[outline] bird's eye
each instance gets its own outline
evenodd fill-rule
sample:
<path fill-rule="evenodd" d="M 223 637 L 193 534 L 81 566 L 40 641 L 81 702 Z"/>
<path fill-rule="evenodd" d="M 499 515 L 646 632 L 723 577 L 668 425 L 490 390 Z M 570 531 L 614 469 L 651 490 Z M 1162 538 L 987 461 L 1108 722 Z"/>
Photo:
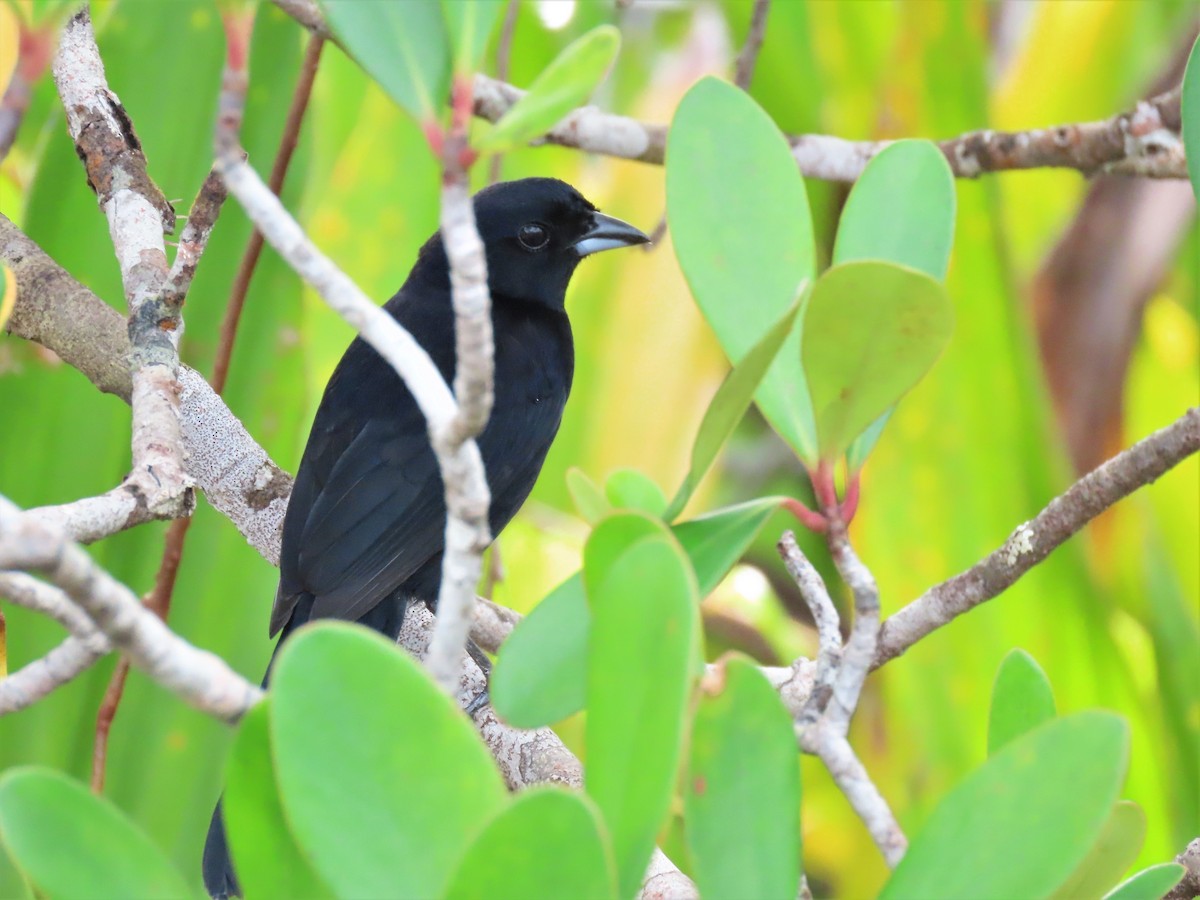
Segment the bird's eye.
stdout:
<path fill-rule="evenodd" d="M 518 240 L 526 249 L 535 251 L 542 249 L 548 244 L 550 236 L 549 231 L 544 225 L 535 222 L 522 225 L 518 231 Z"/>

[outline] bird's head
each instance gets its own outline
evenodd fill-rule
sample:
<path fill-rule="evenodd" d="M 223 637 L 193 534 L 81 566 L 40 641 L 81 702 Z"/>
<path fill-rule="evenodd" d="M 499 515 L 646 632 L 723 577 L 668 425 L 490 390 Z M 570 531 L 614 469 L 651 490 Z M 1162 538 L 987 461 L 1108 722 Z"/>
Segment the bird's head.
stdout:
<path fill-rule="evenodd" d="M 568 282 L 581 259 L 599 251 L 649 242 L 649 238 L 635 227 L 602 213 L 569 184 L 553 178 L 528 178 L 494 185 L 479 192 L 474 199 L 477 227 L 486 249 L 489 285 L 493 298 L 535 302 L 561 311 Z M 437 237 L 431 243 L 444 261 L 442 243 Z"/>

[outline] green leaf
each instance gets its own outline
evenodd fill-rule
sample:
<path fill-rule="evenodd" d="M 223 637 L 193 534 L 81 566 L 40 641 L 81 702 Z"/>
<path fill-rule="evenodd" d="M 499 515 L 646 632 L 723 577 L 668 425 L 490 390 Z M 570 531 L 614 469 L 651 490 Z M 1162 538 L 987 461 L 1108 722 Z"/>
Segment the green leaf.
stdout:
<path fill-rule="evenodd" d="M 888 146 L 870 160 L 852 189 L 840 216 L 832 260 L 833 264 L 872 259 L 892 262 L 921 271 L 942 282 L 947 274 L 954 231 L 956 200 L 953 176 L 942 152 L 932 143 L 921 140 L 902 140 Z M 846 453 L 851 472 L 860 469 L 886 423 L 890 410 L 853 442 Z"/>
<path fill-rule="evenodd" d="M 709 76 L 692 87 L 679 105 L 669 130 L 666 154 L 667 209 L 673 247 L 692 294 L 732 364 L 738 364 L 795 302 L 803 284 L 814 278 L 815 264 L 812 225 L 805 187 L 786 140 L 770 117 L 743 91 Z M 754 396 L 769 422 L 803 459 L 815 462 L 817 447 L 811 406 L 799 354 L 799 327 L 789 335 Z"/>
<path fill-rule="evenodd" d="M 624 468 L 613 471 L 606 480 L 605 493 L 612 506 L 624 509 L 639 510 L 657 518 L 662 517 L 667 505 L 666 499 L 660 487 L 652 479 L 636 469 Z"/>
<path fill-rule="evenodd" d="M 506 721 L 520 728 L 536 728 L 552 724 L 584 708 L 586 689 L 586 657 L 591 618 L 579 572 L 555 588 L 522 620 L 502 646 L 489 683 L 493 706 Z M 670 528 L 692 561 L 702 597 L 710 593 L 741 557 L 766 520 L 778 507 L 782 498 L 772 497 L 719 510 Z M 651 534 L 663 524 L 644 516 L 644 534 Z"/>
<path fill-rule="evenodd" d="M 450 47 L 441 3 L 437 0 L 406 0 L 402 2 L 362 2 L 358 0 L 318 0 L 327 20 L 342 46 L 397 104 L 424 125 L 436 122 L 448 98 L 451 68 Z"/>
<path fill-rule="evenodd" d="M 633 896 L 641 884 L 659 829 L 667 816 L 682 752 L 694 663 L 698 654 L 699 617 L 696 581 L 686 557 L 672 538 L 663 535 L 639 538 L 612 559 L 613 544 L 596 553 L 590 540 L 585 552 L 584 576 L 593 620 L 587 655 L 587 746 L 586 789 L 602 813 L 611 835 L 620 896 Z"/>
<path fill-rule="evenodd" d="M 230 849 L 240 885 L 248 897 L 331 898 L 334 894 L 314 870 L 309 859 L 296 845 L 283 812 L 272 756 L 269 726 L 269 698 L 252 708 L 241 720 L 228 766 L 223 808 Z"/>
<path fill-rule="evenodd" d="M 953 310 L 943 285 L 923 273 L 886 263 L 869 261 L 847 263 L 831 268 L 818 280 L 805 311 L 801 352 L 811 394 L 821 458 L 830 462 L 840 456 L 852 441 L 911 389 L 929 370 L 948 342 L 953 327 Z"/>
<path fill-rule="evenodd" d="M 341 896 L 368 897 L 393 896 L 400 885 L 411 896 L 434 896 L 441 891 L 483 820 L 502 807 L 507 797 L 500 775 L 469 721 L 416 661 L 374 631 L 342 623 L 325 622 L 303 629 L 285 643 L 272 674 L 271 721 L 276 770 L 285 815 L 298 842 L 326 882 Z"/>
<path fill-rule="evenodd" d="M 568 490 L 579 514 L 586 521 L 593 524 L 611 511 L 612 505 L 597 485 L 580 468 L 572 467 L 566 472 L 566 482 Z"/>
<path fill-rule="evenodd" d="M 793 900 L 798 894 L 801 855 L 799 762 L 792 720 L 780 702 L 779 696 L 750 660 L 734 656 L 723 663 L 723 677 L 705 679 L 692 730 L 689 767 L 684 787 L 685 823 L 696 883 L 702 897 L 748 897 Z"/>
<path fill-rule="evenodd" d="M 956 201 L 953 175 L 943 154 L 933 143 L 923 140 L 900 140 L 886 147 L 870 160 L 849 194 L 840 217 L 832 259 L 834 265 L 855 261 L 872 260 L 888 261 L 923 272 L 940 281 L 946 278 L 953 240 Z"/>
<path fill-rule="evenodd" d="M 1187 168 L 1195 196 L 1200 200 L 1200 38 L 1192 46 L 1182 84 L 1181 109 L 1182 125 L 1181 132 L 1184 144 Z"/>
<path fill-rule="evenodd" d="M 1169 891 L 1182 880 L 1187 871 L 1179 863 L 1169 862 L 1149 867 L 1131 877 L 1104 896 L 1103 900 L 1159 900 Z"/>
<path fill-rule="evenodd" d="M 767 497 L 720 509 L 672 527 L 673 532 L 690 558 L 697 577 L 701 598 L 710 594 L 744 554 L 768 518 L 778 509 L 784 497 Z"/>
<path fill-rule="evenodd" d="M 1058 888 L 1052 896 L 1056 900 L 1074 900 L 1081 897 L 1099 897 L 1115 885 L 1136 860 L 1140 852 L 1146 835 L 1147 823 L 1145 814 L 1139 804 L 1124 799 L 1114 805 L 1098 839 L 1067 881 Z"/>
<path fill-rule="evenodd" d="M 502 153 L 520 146 L 550 130 L 570 112 L 585 102 L 604 78 L 616 57 L 620 46 L 620 33 L 612 25 L 600 25 L 570 44 L 543 70 L 525 94 L 476 145 L 478 150 L 485 153 Z"/>
<path fill-rule="evenodd" d="M 442 8 L 453 51 L 454 71 L 468 75 L 478 70 L 480 62 L 486 49 L 491 32 L 504 8 L 506 0 L 442 0 Z"/>
<path fill-rule="evenodd" d="M 112 897 L 133 898 L 179 898 L 192 896 L 183 878 L 154 843 L 107 799 L 92 794 L 86 787 L 53 770 L 30 767 L 11 769 L 0 778 L 0 836 L 16 864 L 25 874 L 40 896 L 54 898 Z"/>
<path fill-rule="evenodd" d="M 1048 678 L 1032 656 L 1020 649 L 1014 649 L 1004 659 L 999 667 L 993 689 L 989 718 L 988 741 L 988 754 L 992 755 L 1011 740 L 1054 718 L 1056 713 L 1053 693 Z"/>
<path fill-rule="evenodd" d="M 532 788 L 517 795 L 512 803 L 489 822 L 467 852 L 444 895 L 447 900 L 496 900 L 500 898 L 563 898 L 616 898 L 615 870 L 599 812 L 587 796 L 552 788 Z"/>
<path fill-rule="evenodd" d="M 935 809 L 882 890 L 880 898 L 1046 897 L 1065 882 L 1099 837 L 1125 776 L 1128 757 L 1128 730 L 1123 720 L 1111 713 L 1093 711 L 1055 719 L 1009 743 L 955 788 Z"/>
<path fill-rule="evenodd" d="M 715 394 L 706 411 L 693 446 L 689 471 L 662 518 L 668 522 L 678 516 L 750 405 L 755 392 L 793 327 L 800 305 L 798 300 L 757 342 L 727 376 Z"/>

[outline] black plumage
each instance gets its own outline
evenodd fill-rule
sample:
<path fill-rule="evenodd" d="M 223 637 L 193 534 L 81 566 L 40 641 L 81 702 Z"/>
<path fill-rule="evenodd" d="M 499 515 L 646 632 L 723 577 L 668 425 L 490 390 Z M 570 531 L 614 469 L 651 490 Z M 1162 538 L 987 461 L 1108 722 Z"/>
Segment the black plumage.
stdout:
<path fill-rule="evenodd" d="M 395 638 L 411 601 L 435 602 L 440 582 L 446 513 L 443 486 L 421 411 L 395 371 L 365 342 L 356 338 L 339 363 L 322 398 L 296 478 L 283 527 L 279 584 L 269 630 L 283 639 L 309 619 L 326 617 L 357 621 Z M 565 302 L 566 287 L 581 258 L 594 252 L 648 241 L 638 229 L 601 214 L 571 186 L 555 179 L 535 178 L 495 185 L 477 194 L 474 201 L 477 225 L 486 250 L 495 347 L 493 410 L 478 442 L 491 493 L 489 525 L 498 535 L 529 495 L 561 421 L 573 374 L 574 352 Z M 425 348 L 448 383 L 454 383 L 455 343 L 448 263 L 439 233 L 423 246 L 407 281 L 384 308 Z M 218 806 L 204 852 L 204 880 L 210 894 L 216 898 L 239 893 L 228 858 Z"/>

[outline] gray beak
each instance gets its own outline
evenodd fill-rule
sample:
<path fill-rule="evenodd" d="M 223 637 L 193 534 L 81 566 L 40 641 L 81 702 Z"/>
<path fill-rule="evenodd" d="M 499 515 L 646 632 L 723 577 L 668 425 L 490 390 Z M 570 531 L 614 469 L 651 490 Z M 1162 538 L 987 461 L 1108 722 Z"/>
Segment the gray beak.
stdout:
<path fill-rule="evenodd" d="M 593 226 L 573 245 L 578 255 L 583 257 L 606 250 L 635 245 L 650 243 L 650 238 L 633 226 L 623 221 L 597 212 L 593 216 Z"/>

